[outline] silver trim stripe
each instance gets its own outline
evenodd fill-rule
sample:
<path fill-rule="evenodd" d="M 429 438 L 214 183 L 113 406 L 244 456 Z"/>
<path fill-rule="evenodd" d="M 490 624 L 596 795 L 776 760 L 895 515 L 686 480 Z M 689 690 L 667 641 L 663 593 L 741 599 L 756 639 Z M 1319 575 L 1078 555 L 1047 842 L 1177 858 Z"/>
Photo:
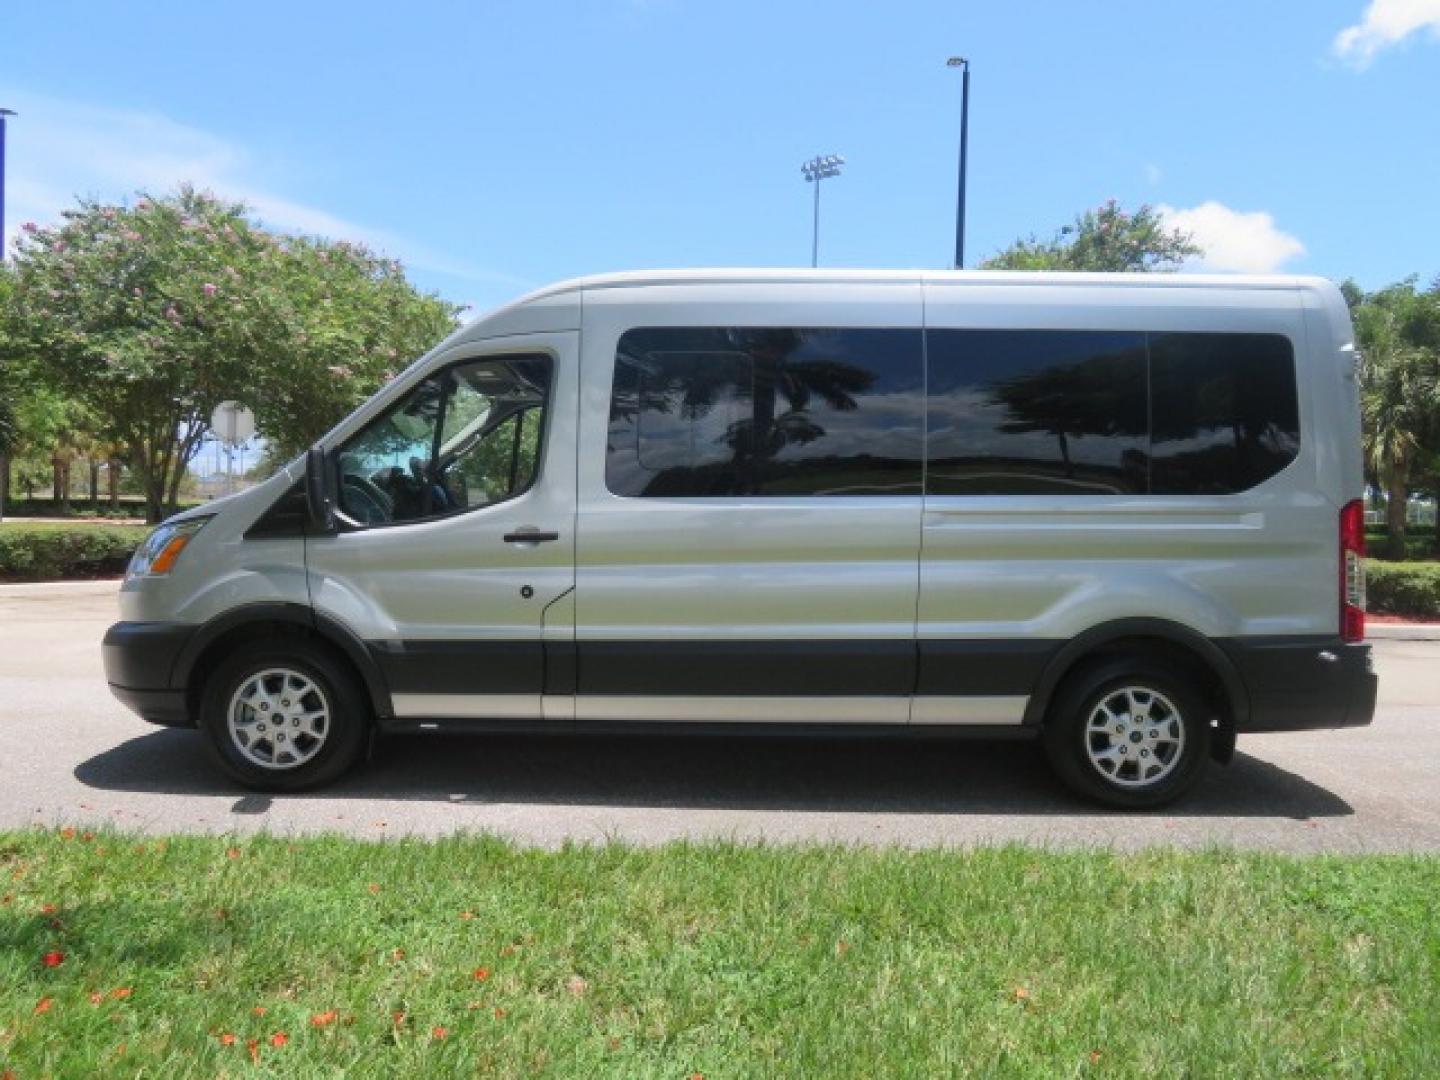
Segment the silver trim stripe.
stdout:
<path fill-rule="evenodd" d="M 580 695 L 573 698 L 546 697 L 545 716 L 598 721 L 670 721 L 682 723 L 761 723 L 969 725 L 1001 726 L 1022 724 L 1028 698 L 1023 696 L 928 696 L 912 698 L 900 696 L 711 696 L 654 695 Z M 531 719 L 542 715 L 540 694 L 395 694 L 392 701 L 398 718 Z M 574 703 L 573 710 L 558 707 L 562 701 Z"/>

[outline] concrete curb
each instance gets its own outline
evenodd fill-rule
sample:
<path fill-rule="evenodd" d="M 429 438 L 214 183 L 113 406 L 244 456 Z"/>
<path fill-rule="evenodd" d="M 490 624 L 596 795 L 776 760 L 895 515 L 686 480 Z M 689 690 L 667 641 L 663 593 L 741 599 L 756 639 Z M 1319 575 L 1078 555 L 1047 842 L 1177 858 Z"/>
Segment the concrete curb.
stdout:
<path fill-rule="evenodd" d="M 1429 624 L 1407 623 L 1405 624 L 1369 624 L 1366 628 L 1366 635 L 1369 640 L 1381 640 L 1440 641 L 1440 624 Z"/>

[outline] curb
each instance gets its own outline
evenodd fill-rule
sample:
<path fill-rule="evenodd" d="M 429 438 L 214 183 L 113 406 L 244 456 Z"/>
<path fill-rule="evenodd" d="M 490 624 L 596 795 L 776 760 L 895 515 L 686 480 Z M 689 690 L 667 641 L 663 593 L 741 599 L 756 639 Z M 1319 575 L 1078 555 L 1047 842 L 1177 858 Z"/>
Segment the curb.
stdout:
<path fill-rule="evenodd" d="M 1440 641 L 1440 624 L 1400 623 L 1402 624 L 1371 624 L 1366 626 L 1366 638 L 1373 640 Z"/>

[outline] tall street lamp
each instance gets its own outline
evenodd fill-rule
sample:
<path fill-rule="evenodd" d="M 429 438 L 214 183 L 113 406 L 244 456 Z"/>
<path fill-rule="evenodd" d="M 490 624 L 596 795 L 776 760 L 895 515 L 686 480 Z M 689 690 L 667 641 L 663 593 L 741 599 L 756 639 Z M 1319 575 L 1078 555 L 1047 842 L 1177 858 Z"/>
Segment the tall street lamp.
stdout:
<path fill-rule="evenodd" d="M 957 269 L 964 268 L 964 247 L 966 203 L 968 123 L 968 102 L 970 78 L 970 61 L 963 57 L 952 57 L 947 60 L 947 67 L 962 67 L 962 94 L 956 230 L 955 265 Z"/>
<path fill-rule="evenodd" d="M 17 115 L 11 110 L 0 107 L 0 262 L 4 261 L 5 255 L 4 211 L 5 205 L 5 147 L 6 119 L 10 116 Z"/>
<path fill-rule="evenodd" d="M 814 184 L 814 201 L 812 243 L 812 267 L 818 266 L 818 233 L 820 194 L 820 183 L 823 179 L 836 177 L 840 174 L 844 159 L 837 155 L 819 155 L 801 165 L 806 182 Z"/>

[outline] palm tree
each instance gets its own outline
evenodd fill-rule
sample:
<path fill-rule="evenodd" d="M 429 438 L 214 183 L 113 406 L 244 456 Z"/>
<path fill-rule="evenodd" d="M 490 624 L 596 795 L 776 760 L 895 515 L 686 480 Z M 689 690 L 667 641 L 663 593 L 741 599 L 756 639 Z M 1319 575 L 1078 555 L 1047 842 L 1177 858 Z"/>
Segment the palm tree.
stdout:
<path fill-rule="evenodd" d="M 1436 354 L 1414 343 L 1405 332 L 1406 307 L 1413 290 L 1389 290 L 1370 299 L 1356 311 L 1357 336 L 1363 346 L 1361 367 L 1363 442 L 1366 464 L 1386 490 L 1387 557 L 1400 560 L 1406 557 L 1406 519 L 1411 472 L 1436 426 L 1437 396 L 1437 360 Z"/>

